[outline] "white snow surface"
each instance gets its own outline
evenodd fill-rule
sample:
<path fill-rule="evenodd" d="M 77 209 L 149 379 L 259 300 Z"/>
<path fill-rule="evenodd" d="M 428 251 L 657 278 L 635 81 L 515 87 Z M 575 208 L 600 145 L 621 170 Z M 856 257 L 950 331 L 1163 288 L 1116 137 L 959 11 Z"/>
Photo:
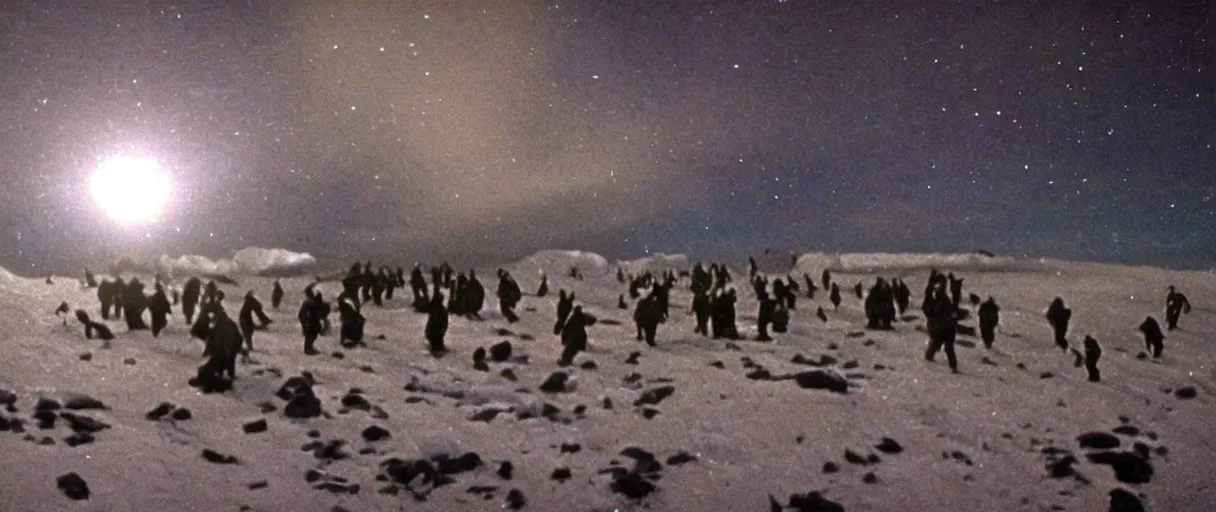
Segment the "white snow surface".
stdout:
<path fill-rule="evenodd" d="M 657 253 L 646 257 L 630 260 L 618 260 L 616 266 L 620 267 L 627 273 L 636 275 L 649 271 L 656 274 L 670 270 L 677 272 L 684 270 L 690 270 L 693 264 L 688 256 L 684 254 L 677 254 L 669 255 L 661 253 Z"/>
<path fill-rule="evenodd" d="M 288 276 L 305 274 L 311 272 L 317 262 L 310 253 L 296 252 L 281 248 L 246 247 L 235 252 L 232 258 L 222 258 L 214 260 L 198 255 L 182 255 L 175 258 L 165 254 L 155 257 L 146 265 L 139 265 L 126 258 L 113 269 L 128 272 L 152 272 L 169 276 L 184 276 L 214 274 L 274 276 Z"/>
<path fill-rule="evenodd" d="M 873 272 L 887 270 L 919 270 L 934 267 L 944 270 L 993 270 L 1008 269 L 1020 264 L 1029 264 L 1029 261 L 1000 256 L 992 257 L 977 253 L 811 253 L 798 255 L 797 261 L 793 270 L 799 273 L 805 272 L 811 274 L 827 269 L 836 272 Z"/>
<path fill-rule="evenodd" d="M 1213 369 L 1216 279 L 1204 272 L 1045 260 L 986 266 L 977 260 L 901 255 L 840 255 L 816 261 L 804 255 L 798 266 L 815 277 L 828 264 L 845 290 L 900 267 L 918 305 L 928 265 L 967 264 L 963 292 L 995 297 L 1003 311 L 995 348 L 987 350 L 973 337 L 959 336 L 960 375 L 949 372 L 942 355 L 927 363 L 917 306 L 891 331 L 866 331 L 861 301 L 849 292 L 837 312 L 821 290 L 813 301 L 800 296 L 789 330 L 771 343 L 754 342 L 757 304 L 749 287 L 741 286 L 737 320 L 746 339 L 729 344 L 694 334 L 686 282 L 673 291 L 671 317 L 659 329 L 657 348 L 635 341 L 630 310 L 616 309 L 616 297 L 626 289 L 614 280 L 603 257 L 583 252 L 547 251 L 509 265 L 524 290 L 536 290 L 539 267 L 548 268 L 552 295 L 540 299 L 527 293 L 517 310 L 522 321 L 508 325 L 491 299 L 477 321 L 453 316 L 447 337 L 450 355 L 436 359 L 423 350 L 424 315 L 413 312 L 401 291 L 381 307 L 366 305 L 368 347 L 344 351 L 331 334 L 318 340 L 323 356 L 305 356 L 295 314 L 310 276 L 281 279 L 288 298 L 278 310 L 269 306 L 272 277 L 244 277 L 240 288 L 221 284 L 234 317 L 246 289 L 261 297 L 275 323 L 254 335 L 254 362 L 238 364 L 234 391 L 204 395 L 185 384 L 203 358 L 178 307 L 159 339 L 108 320 L 117 337 L 110 350 L 84 338 L 80 323 L 63 324 L 51 313 L 61 300 L 99 317 L 95 290 L 81 288 L 78 277 L 22 278 L 0 270 L 0 388 L 16 393 L 15 411 L 0 414 L 25 420 L 25 433 L 0 432 L 0 453 L 5 466 L 0 511 L 119 510 L 421 510 L 500 510 L 508 489 L 523 491 L 529 510 L 767 510 L 769 494 L 784 503 L 791 493 L 818 490 L 850 511 L 961 510 L 989 511 L 1108 510 L 1108 492 L 1119 487 L 1141 495 L 1151 511 L 1209 511 L 1216 498 L 1211 476 L 1216 473 L 1216 373 Z M 374 480 L 382 460 L 469 451 L 477 452 L 488 466 L 453 476 L 455 483 L 434 489 L 423 501 L 376 492 L 386 483 Z M 561 346 L 552 332 L 557 289 L 571 290 L 600 323 L 588 328 L 591 349 L 575 362 L 595 361 L 597 369 L 567 368 L 575 384 L 569 393 L 545 394 L 537 387 L 557 366 Z M 1142 442 L 1151 449 L 1152 480 L 1142 484 L 1119 483 L 1110 467 L 1089 462 L 1075 437 L 1090 431 L 1109 432 L 1124 423 L 1140 428 L 1140 435 L 1119 435 L 1120 451 Z M 31 417 L 39 397 L 62 399 L 78 392 L 100 399 L 110 409 L 75 411 L 109 424 L 91 443 L 69 448 L 64 420 L 43 431 Z M 1069 340 L 1093 335 L 1103 347 L 1101 383 L 1086 382 L 1085 371 L 1054 347 L 1043 311 L 1056 295 L 1074 309 Z M 653 452 L 663 464 L 657 492 L 637 502 L 612 492 L 604 470 L 631 445 Z M 790 361 L 795 354 L 817 359 L 826 353 L 840 362 L 829 366 L 854 384 L 846 395 L 747 378 L 749 360 L 779 374 L 811 369 Z M 1161 321 L 1165 287 L 1172 284 L 1188 295 L 1195 308 L 1167 338 L 1161 360 L 1137 360 L 1144 343 L 1135 327 L 1149 314 Z M 326 416 L 305 420 L 286 419 L 274 390 L 305 369 L 313 374 Z M 470 353 L 506 338 L 531 362 L 491 363 L 489 373 L 473 370 Z M 1044 446 L 1072 452 L 1085 481 L 1048 478 Z M 571 417 L 569 424 L 504 412 L 488 423 L 468 419 L 485 408 L 536 410 L 547 402 Z M 310 468 L 360 484 L 357 495 L 316 490 L 304 478 Z M 55 478 L 72 471 L 84 477 L 93 493 L 88 501 L 73 502 L 56 489 Z M 631 405 L 643 390 L 666 384 L 676 389 L 647 420 Z M 349 458 L 329 463 L 300 448 L 306 442 L 345 439 Z M 193 419 L 148 421 L 144 414 L 166 400 L 193 412 Z M 342 408 L 340 398 L 355 387 L 388 418 Z M 239 464 L 215 465 L 199 456 L 204 448 L 235 456 Z M 389 440 L 366 443 L 359 433 L 374 424 L 393 434 Z M 902 454 L 879 453 L 874 447 L 884 435 L 903 445 Z M 845 449 L 882 459 L 866 466 L 843 461 Z M 269 432 L 245 435 L 242 424 L 265 418 Z M 665 459 L 683 449 L 698 459 L 683 465 L 667 464 Z M 512 481 L 494 475 L 502 460 L 516 466 Z M 557 467 L 569 468 L 574 478 L 560 484 L 549 477 Z M 473 485 L 495 486 L 488 500 L 466 491 Z M 1171 391 L 1194 386 L 1199 396 L 1183 401 Z M 565 274 L 573 261 L 588 278 L 578 282 Z M 561 443 L 580 443 L 579 453 L 560 453 Z M 516 383 L 498 374 L 507 367 L 519 375 Z M 821 471 L 828 460 L 841 466 L 836 474 Z M 623 363 L 632 351 L 642 352 L 636 365 Z M 826 324 L 815 317 L 816 306 L 827 310 Z M 878 274 L 848 270 L 881 265 Z M 269 402 L 279 410 L 263 413 L 258 404 Z"/>

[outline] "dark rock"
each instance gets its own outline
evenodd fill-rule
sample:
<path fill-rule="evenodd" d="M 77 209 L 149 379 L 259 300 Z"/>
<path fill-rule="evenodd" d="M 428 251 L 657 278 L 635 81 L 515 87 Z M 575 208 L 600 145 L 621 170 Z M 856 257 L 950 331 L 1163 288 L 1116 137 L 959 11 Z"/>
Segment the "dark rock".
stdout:
<path fill-rule="evenodd" d="M 47 430 L 55 428 L 55 422 L 58 417 L 54 411 L 48 410 L 38 410 L 33 413 L 32 418 L 38 421 L 37 425 L 39 429 Z"/>
<path fill-rule="evenodd" d="M 514 382 L 518 381 L 518 378 L 513 369 L 509 368 L 505 368 L 500 371 L 500 376 L 507 380 Z"/>
<path fill-rule="evenodd" d="M 566 384 L 569 378 L 567 373 L 560 371 L 555 371 L 547 377 L 545 381 L 541 384 L 539 388 L 542 392 L 551 393 L 559 393 L 567 391 L 567 387 Z"/>
<path fill-rule="evenodd" d="M 177 406 L 169 402 L 163 402 L 155 408 L 147 413 L 146 412 L 145 418 L 152 421 L 156 421 L 173 411 Z"/>
<path fill-rule="evenodd" d="M 601 401 L 601 407 L 606 410 L 612 410 L 614 406 L 613 402 L 610 397 L 604 396 Z"/>
<path fill-rule="evenodd" d="M 1197 395 L 1197 391 L 1195 387 L 1191 386 L 1184 386 L 1174 391 L 1175 396 L 1180 399 L 1194 399 Z"/>
<path fill-rule="evenodd" d="M 1040 379 L 1047 379 L 1052 378 L 1054 377 L 1054 373 L 1049 371 L 1044 371 L 1039 374 Z"/>
<path fill-rule="evenodd" d="M 640 351 L 633 351 L 626 357 L 625 364 L 635 365 L 639 364 L 639 359 L 642 354 Z"/>
<path fill-rule="evenodd" d="M 298 376 L 287 379 L 276 393 L 277 397 L 285 401 L 290 401 L 295 397 L 301 395 L 313 395 L 312 388 L 311 379 L 304 376 Z"/>
<path fill-rule="evenodd" d="M 650 407 L 644 407 L 641 409 L 641 413 L 644 418 L 648 420 L 653 418 L 661 413 L 661 411 L 657 409 Z"/>
<path fill-rule="evenodd" d="M 75 447 L 80 445 L 93 443 L 95 441 L 95 437 L 91 434 L 87 432 L 76 432 L 64 439 L 65 443 L 70 447 Z"/>
<path fill-rule="evenodd" d="M 551 474 L 551 479 L 555 480 L 562 483 L 572 477 L 570 469 L 565 467 L 560 467 L 555 469 Z"/>
<path fill-rule="evenodd" d="M 271 402 L 266 401 L 258 403 L 259 410 L 263 413 L 268 413 L 273 412 L 277 410 L 277 406 Z"/>
<path fill-rule="evenodd" d="M 322 412 L 319 399 L 310 394 L 297 396 L 290 401 L 283 409 L 283 414 L 289 418 L 304 419 L 320 416 Z"/>
<path fill-rule="evenodd" d="M 799 387 L 806 389 L 825 389 L 839 393 L 847 393 L 848 387 L 848 383 L 846 379 L 838 374 L 827 370 L 813 370 L 794 374 L 793 378 Z"/>
<path fill-rule="evenodd" d="M 53 399 L 42 397 L 37 402 L 35 406 L 36 411 L 56 411 L 62 408 L 60 403 Z"/>
<path fill-rule="evenodd" d="M 836 463 L 832 461 L 828 461 L 823 464 L 822 468 L 822 472 L 826 474 L 832 474 L 836 473 L 840 471 L 840 466 Z"/>
<path fill-rule="evenodd" d="M 1067 456 L 1050 462 L 1046 468 L 1049 474 L 1053 478 L 1063 478 L 1071 476 L 1075 474 L 1075 472 L 1071 465 L 1076 464 L 1077 460 L 1073 455 L 1067 455 Z"/>
<path fill-rule="evenodd" d="M 637 472 L 630 471 L 612 481 L 609 488 L 614 492 L 621 494 L 631 499 L 638 500 L 644 498 L 656 490 L 656 486 Z"/>
<path fill-rule="evenodd" d="M 174 420 L 183 421 L 192 419 L 192 414 L 190 410 L 185 408 L 179 408 L 174 410 L 171 414 L 171 416 Z"/>
<path fill-rule="evenodd" d="M 1154 471 L 1151 465 L 1144 459 L 1131 452 L 1125 451 L 1121 452 L 1100 452 L 1086 454 L 1091 463 L 1110 465 L 1115 473 L 1116 479 L 1121 482 L 1137 484 L 1150 482 Z"/>
<path fill-rule="evenodd" d="M 518 510 L 524 507 L 527 502 L 522 492 L 517 489 L 511 489 L 505 498 L 504 507 L 513 510 Z"/>
<path fill-rule="evenodd" d="M 0 388 L 0 405 L 8 406 L 16 403 L 18 397 L 15 393 L 11 391 L 6 389 Z"/>
<path fill-rule="evenodd" d="M 388 439 L 392 436 L 388 431 L 376 425 L 372 425 L 363 430 L 361 434 L 364 439 L 369 442 L 374 442 Z"/>
<path fill-rule="evenodd" d="M 721 361 L 716 360 L 709 363 L 709 366 L 716 367 L 714 368 L 724 369 L 725 367 L 724 363 Z"/>
<path fill-rule="evenodd" d="M 854 464 L 860 465 L 864 465 L 868 464 L 867 458 L 850 449 L 846 449 L 844 453 L 844 457 L 845 461 Z"/>
<path fill-rule="evenodd" d="M 75 472 L 71 472 L 57 477 L 57 487 L 68 497 L 73 500 L 87 500 L 91 494 L 86 481 Z"/>
<path fill-rule="evenodd" d="M 331 461 L 342 460 L 349 458 L 349 454 L 344 449 L 346 441 L 339 439 L 335 439 L 325 443 L 319 443 L 312 449 L 314 457 L 318 459 Z"/>
<path fill-rule="evenodd" d="M 1112 430 L 1114 433 L 1131 437 L 1139 436 L 1141 430 L 1131 425 L 1125 424 L 1114 428 Z"/>
<path fill-rule="evenodd" d="M 320 437 L 320 433 L 319 431 L 314 429 L 315 430 L 309 430 L 306 434 L 307 437 L 315 439 Z"/>
<path fill-rule="evenodd" d="M 353 393 L 348 393 L 341 398 L 341 402 L 342 406 L 347 408 L 365 411 L 370 410 L 371 404 L 362 395 Z"/>
<path fill-rule="evenodd" d="M 855 359 L 844 362 L 841 366 L 842 369 L 854 369 L 860 366 L 859 362 Z"/>
<path fill-rule="evenodd" d="M 598 368 L 597 364 L 592 360 L 587 360 L 582 363 L 579 366 L 581 369 L 590 371 L 595 370 Z"/>
<path fill-rule="evenodd" d="M 247 488 L 251 490 L 256 490 L 266 488 L 268 487 L 268 481 L 264 480 L 257 481 L 247 484 Z"/>
<path fill-rule="evenodd" d="M 104 429 L 110 428 L 110 425 L 103 422 L 87 416 L 80 415 L 65 411 L 61 411 L 59 414 L 61 418 L 65 420 L 73 431 L 78 432 L 83 432 L 94 433 Z"/>
<path fill-rule="evenodd" d="M 512 351 L 512 344 L 508 341 L 505 340 L 490 346 L 489 351 L 489 358 L 495 362 L 505 362 L 511 357 Z"/>
<path fill-rule="evenodd" d="M 254 421 L 244 424 L 242 428 L 245 434 L 250 434 L 264 432 L 268 430 L 268 425 L 265 419 L 259 419 Z"/>
<path fill-rule="evenodd" d="M 471 421 L 491 422 L 500 413 L 505 412 L 501 409 L 491 407 L 487 407 L 476 412 L 468 418 Z"/>
<path fill-rule="evenodd" d="M 672 386 L 664 386 L 648 390 L 642 393 L 632 404 L 636 407 L 646 405 L 656 405 L 666 398 L 672 395 L 676 389 Z"/>
<path fill-rule="evenodd" d="M 63 404 L 64 408 L 72 410 L 86 410 L 91 409 L 106 410 L 111 409 L 98 399 L 85 395 L 75 395 L 68 398 Z"/>
<path fill-rule="evenodd" d="M 746 378 L 753 380 L 760 380 L 769 381 L 774 380 L 774 375 L 767 369 L 762 367 L 758 367 L 750 371 L 745 374 Z"/>
<path fill-rule="evenodd" d="M 635 463 L 635 470 L 639 472 L 646 473 L 656 472 L 661 470 L 662 466 L 653 454 L 643 449 L 635 447 L 627 447 L 620 452 L 621 455 L 633 459 Z"/>
<path fill-rule="evenodd" d="M 806 494 L 792 494 L 789 499 L 789 507 L 793 508 L 800 512 L 845 512 L 844 507 L 838 503 L 834 502 L 823 497 L 819 491 L 813 491 Z"/>
<path fill-rule="evenodd" d="M 1109 449 L 1118 448 L 1121 444 L 1119 439 L 1114 435 L 1104 432 L 1094 432 L 1084 433 L 1076 438 L 1082 448 L 1097 449 Z"/>
<path fill-rule="evenodd" d="M 666 459 L 666 465 L 677 466 L 681 465 L 698 460 L 696 456 L 682 450 Z"/>
<path fill-rule="evenodd" d="M 209 462 L 220 464 L 236 464 L 240 461 L 235 457 L 230 455 L 224 455 L 209 449 L 204 449 L 202 452 L 202 457 Z"/>
<path fill-rule="evenodd" d="M 78 358 L 82 361 L 91 361 L 93 357 L 93 355 L 89 352 L 84 352 L 80 354 L 79 353 Z"/>
<path fill-rule="evenodd" d="M 467 452 L 455 458 L 450 458 L 446 455 L 437 455 L 432 457 L 432 461 L 434 461 L 439 472 L 446 475 L 461 473 L 473 470 L 484 465 L 483 461 L 477 453 L 473 452 Z"/>
<path fill-rule="evenodd" d="M 1151 451 L 1150 447 L 1146 444 L 1142 442 L 1137 441 L 1133 443 L 1133 447 L 1132 451 L 1138 456 L 1145 460 L 1149 460 L 1151 456 Z"/>
<path fill-rule="evenodd" d="M 1145 512 L 1145 507 L 1139 498 L 1130 492 L 1121 488 L 1117 488 L 1109 491 L 1109 512 Z"/>
<path fill-rule="evenodd" d="M 876 475 L 872 472 L 868 472 L 863 475 L 862 481 L 867 484 L 874 484 L 878 482 Z"/>
<path fill-rule="evenodd" d="M 499 477 L 506 480 L 510 480 L 512 477 L 514 468 L 512 463 L 508 461 L 503 461 L 499 466 L 496 473 Z"/>
<path fill-rule="evenodd" d="M 883 437 L 879 444 L 875 445 L 875 448 L 881 452 L 889 454 L 895 454 L 903 452 L 903 447 L 896 441 L 888 437 Z"/>
<path fill-rule="evenodd" d="M 560 445 L 559 452 L 563 454 L 568 453 L 577 453 L 581 451 L 581 444 L 576 442 L 574 443 L 563 443 Z"/>

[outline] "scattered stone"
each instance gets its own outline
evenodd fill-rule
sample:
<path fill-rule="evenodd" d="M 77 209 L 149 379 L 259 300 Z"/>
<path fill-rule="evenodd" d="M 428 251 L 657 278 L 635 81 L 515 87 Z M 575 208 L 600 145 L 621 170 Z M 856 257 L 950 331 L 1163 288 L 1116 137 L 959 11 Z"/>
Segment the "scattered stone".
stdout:
<path fill-rule="evenodd" d="M 505 480 L 509 480 L 512 479 L 513 473 L 514 468 L 512 463 L 508 461 L 503 461 L 499 466 L 496 473 L 499 477 Z"/>
<path fill-rule="evenodd" d="M 0 405 L 8 406 L 12 405 L 16 402 L 18 397 L 15 393 L 11 391 L 6 389 L 0 388 Z"/>
<path fill-rule="evenodd" d="M 805 494 L 792 494 L 789 499 L 788 507 L 793 508 L 801 512 L 845 512 L 844 507 L 838 503 L 834 502 L 823 497 L 819 491 L 812 491 Z"/>
<path fill-rule="evenodd" d="M 832 474 L 836 473 L 840 471 L 840 466 L 836 463 L 832 461 L 828 461 L 823 464 L 822 472 L 826 474 Z"/>
<path fill-rule="evenodd" d="M 632 404 L 636 407 L 646 405 L 656 405 L 674 393 L 675 389 L 673 386 L 663 386 L 648 390 L 642 393 Z"/>
<path fill-rule="evenodd" d="M 82 361 L 91 361 L 93 357 L 93 355 L 89 352 L 84 352 L 80 354 L 79 353 L 78 358 Z"/>
<path fill-rule="evenodd" d="M 1097 449 L 1109 449 L 1118 448 L 1121 444 L 1118 438 L 1111 434 L 1104 432 L 1094 432 L 1084 433 L 1076 438 L 1082 448 Z"/>
<path fill-rule="evenodd" d="M 985 365 L 996 366 L 998 364 L 987 356 L 983 356 L 981 359 L 981 363 Z"/>
<path fill-rule="evenodd" d="M 642 354 L 640 351 L 633 351 L 626 357 L 625 364 L 635 365 L 639 364 L 639 359 Z"/>
<path fill-rule="evenodd" d="M 854 359 L 844 362 L 841 366 L 842 369 L 854 369 L 860 366 L 859 362 Z"/>
<path fill-rule="evenodd" d="M 1125 451 L 1121 452 L 1100 452 L 1086 454 L 1091 463 L 1110 465 L 1115 473 L 1116 479 L 1121 482 L 1137 484 L 1150 482 L 1154 471 L 1152 467 L 1146 460 L 1131 452 Z"/>
<path fill-rule="evenodd" d="M 813 370 L 794 374 L 793 378 L 799 387 L 806 389 L 825 389 L 839 393 L 847 393 L 848 387 L 848 383 L 846 379 L 838 374 L 827 370 Z"/>
<path fill-rule="evenodd" d="M 903 452 L 903 447 L 896 441 L 888 437 L 883 437 L 879 444 L 875 445 L 875 448 L 881 452 L 889 454 L 895 454 Z"/>
<path fill-rule="evenodd" d="M 268 481 L 264 480 L 257 481 L 247 484 L 247 488 L 251 490 L 256 490 L 266 488 L 268 487 Z"/>
<path fill-rule="evenodd" d="M 1079 461 L 1072 455 L 1066 455 L 1065 457 L 1049 462 L 1046 468 L 1049 475 L 1053 478 L 1063 478 L 1073 476 L 1075 472 L 1072 465 Z"/>
<path fill-rule="evenodd" d="M 606 410 L 612 410 L 614 405 L 610 397 L 604 396 L 601 401 L 601 407 Z"/>
<path fill-rule="evenodd" d="M 98 399 L 85 395 L 75 395 L 70 397 L 64 402 L 63 407 L 72 410 L 86 410 L 90 409 L 105 410 L 111 409 Z"/>
<path fill-rule="evenodd" d="M 1049 379 L 1054 377 L 1054 373 L 1053 373 L 1049 371 L 1044 371 L 1039 374 L 1040 379 Z"/>
<path fill-rule="evenodd" d="M 868 484 L 874 484 L 878 482 L 876 475 L 872 472 L 868 472 L 863 475 L 862 482 Z"/>
<path fill-rule="evenodd" d="M 128 357 L 123 359 L 123 363 L 127 365 L 135 365 L 136 363 L 136 359 L 132 357 Z"/>
<path fill-rule="evenodd" d="M 610 489 L 614 492 L 621 494 L 631 499 L 638 500 L 644 498 L 656 490 L 656 486 L 642 475 L 636 471 L 628 471 L 613 480 L 610 485 Z"/>
<path fill-rule="evenodd" d="M 581 369 L 590 371 L 598 369 L 598 367 L 594 360 L 587 360 L 582 363 L 579 366 Z"/>
<path fill-rule="evenodd" d="M 687 463 L 692 462 L 697 460 L 697 457 L 685 451 L 682 450 L 666 459 L 666 465 L 677 466 Z"/>
<path fill-rule="evenodd" d="M 53 399 L 42 397 L 36 402 L 35 409 L 37 411 L 56 411 L 62 408 L 60 403 Z"/>
<path fill-rule="evenodd" d="M 551 479 L 555 480 L 561 483 L 573 477 L 569 468 L 564 467 L 560 467 L 555 469 L 551 474 Z"/>
<path fill-rule="evenodd" d="M 1114 433 L 1132 437 L 1138 436 L 1141 430 L 1134 426 L 1125 424 L 1119 426 L 1112 429 Z"/>
<path fill-rule="evenodd" d="M 572 453 L 571 454 L 580 452 L 582 448 L 580 443 L 574 442 L 576 443 L 563 443 L 560 445 L 559 452 L 560 454 Z"/>
<path fill-rule="evenodd" d="M 1174 394 L 1177 398 L 1186 400 L 1196 398 L 1197 394 L 1196 388 L 1192 386 L 1185 386 L 1178 389 L 1174 391 Z"/>
<path fill-rule="evenodd" d="M 507 380 L 514 382 L 518 381 L 518 378 L 513 369 L 509 368 L 505 368 L 500 371 L 500 376 Z"/>
<path fill-rule="evenodd" d="M 354 392 L 344 395 L 341 399 L 342 406 L 351 409 L 366 411 L 370 410 L 371 405 L 361 394 L 353 393 Z"/>
<path fill-rule="evenodd" d="M 844 457 L 845 461 L 854 464 L 860 465 L 864 465 L 868 464 L 867 458 L 862 456 L 856 452 L 855 452 L 850 449 L 845 449 L 844 453 Z"/>
<path fill-rule="evenodd" d="M 525 506 L 527 502 L 522 492 L 513 488 L 508 493 L 505 499 L 504 506 L 509 509 L 514 510 L 518 510 Z"/>
<path fill-rule="evenodd" d="M 1115 488 L 1109 492 L 1109 512 L 1145 512 L 1146 509 L 1141 501 L 1137 496 L 1126 490 L 1121 488 Z"/>
<path fill-rule="evenodd" d="M 545 381 L 541 384 L 539 388 L 542 392 L 549 393 L 559 393 L 567 391 L 567 382 L 570 376 L 566 373 L 561 371 L 555 371 L 547 377 Z"/>
<path fill-rule="evenodd" d="M 209 449 L 204 449 L 202 452 L 202 457 L 207 461 L 218 464 L 236 464 L 240 461 L 235 457 L 230 455 L 224 455 Z"/>
<path fill-rule="evenodd" d="M 506 362 L 511 356 L 513 347 L 509 341 L 504 340 L 489 347 L 489 356 L 492 361 L 497 362 Z"/>
<path fill-rule="evenodd" d="M 243 433 L 250 434 L 264 432 L 268 430 L 268 425 L 265 419 L 259 419 L 254 421 L 247 423 L 242 426 Z"/>
<path fill-rule="evenodd" d="M 65 443 L 70 447 L 75 447 L 80 445 L 93 443 L 95 441 L 95 437 L 91 434 L 87 432 L 76 432 L 66 438 L 65 439 Z M 48 440 L 51 438 L 46 438 L 43 440 Z"/>
<path fill-rule="evenodd" d="M 714 368 L 724 369 L 725 367 L 724 363 L 721 361 L 716 360 L 709 363 L 709 366 L 716 367 Z"/>
<path fill-rule="evenodd" d="M 171 414 L 171 416 L 174 420 L 183 421 L 192 419 L 193 416 L 190 410 L 186 408 L 176 408 Z"/>
<path fill-rule="evenodd" d="M 345 354 L 343 352 L 339 351 L 335 351 L 331 353 L 331 357 L 334 359 L 338 360 L 342 360 L 345 358 Z"/>
<path fill-rule="evenodd" d="M 44 430 L 49 430 L 54 428 L 57 416 L 54 411 L 46 410 L 38 410 L 31 416 L 38 421 L 37 427 Z"/>
<path fill-rule="evenodd" d="M 57 487 L 68 497 L 73 500 L 87 500 L 91 494 L 86 481 L 75 472 L 71 472 L 57 477 Z"/>
<path fill-rule="evenodd" d="M 71 429 L 76 432 L 83 432 L 94 433 L 111 427 L 103 422 L 87 416 L 80 415 L 65 411 L 60 411 L 59 416 L 68 423 Z"/>
<path fill-rule="evenodd" d="M 277 410 L 277 406 L 269 401 L 265 401 L 258 404 L 259 410 L 263 413 L 268 413 L 273 412 Z"/>
<path fill-rule="evenodd" d="M 146 412 L 145 418 L 151 421 L 156 421 L 176 409 L 176 405 L 169 402 L 163 402 L 155 408 L 147 413 Z"/>
<path fill-rule="evenodd" d="M 361 434 L 364 439 L 369 442 L 375 442 L 391 438 L 390 432 L 376 425 L 372 425 L 363 430 Z"/>
<path fill-rule="evenodd" d="M 657 409 L 650 407 L 644 407 L 641 409 L 641 413 L 644 418 L 648 420 L 653 418 L 661 413 L 661 411 Z"/>
<path fill-rule="evenodd" d="M 489 423 L 501 413 L 505 411 L 495 407 L 487 407 L 476 412 L 469 417 L 469 421 L 480 421 Z"/>

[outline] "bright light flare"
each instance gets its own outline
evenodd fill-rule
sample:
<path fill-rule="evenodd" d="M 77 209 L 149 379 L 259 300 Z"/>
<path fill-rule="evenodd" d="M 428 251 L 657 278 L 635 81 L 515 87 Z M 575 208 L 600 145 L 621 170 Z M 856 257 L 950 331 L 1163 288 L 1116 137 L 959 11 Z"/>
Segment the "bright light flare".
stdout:
<path fill-rule="evenodd" d="M 161 170 L 155 159 L 148 157 L 115 156 L 104 159 L 93 174 L 90 183 L 91 194 L 100 207 L 113 219 L 123 224 L 134 224 L 153 221 L 163 212 L 171 196 L 171 184 L 169 176 Z"/>

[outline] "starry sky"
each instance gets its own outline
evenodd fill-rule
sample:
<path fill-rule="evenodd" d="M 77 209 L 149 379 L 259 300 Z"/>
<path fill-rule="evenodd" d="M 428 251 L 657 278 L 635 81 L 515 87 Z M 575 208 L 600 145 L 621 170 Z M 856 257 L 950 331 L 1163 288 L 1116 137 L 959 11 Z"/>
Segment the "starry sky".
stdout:
<path fill-rule="evenodd" d="M 542 248 L 580 248 L 614 258 L 683 251 L 703 258 L 738 258 L 770 246 L 785 251 L 969 251 L 1208 268 L 1216 261 L 1216 1 L 859 1 L 855 2 L 639 0 L 631 1 L 200 0 L 188 2 L 124 0 L 15 0 L 0 2 L 0 241 L 0 265 L 31 275 L 114 259 L 119 255 L 196 254 L 221 257 L 248 245 L 306 251 L 337 265 L 359 257 L 400 264 L 447 259 L 459 265 L 500 263 Z M 174 180 L 174 199 L 156 224 L 130 227 L 108 221 L 88 194 L 87 179 L 103 157 L 119 154 L 155 157 Z"/>

